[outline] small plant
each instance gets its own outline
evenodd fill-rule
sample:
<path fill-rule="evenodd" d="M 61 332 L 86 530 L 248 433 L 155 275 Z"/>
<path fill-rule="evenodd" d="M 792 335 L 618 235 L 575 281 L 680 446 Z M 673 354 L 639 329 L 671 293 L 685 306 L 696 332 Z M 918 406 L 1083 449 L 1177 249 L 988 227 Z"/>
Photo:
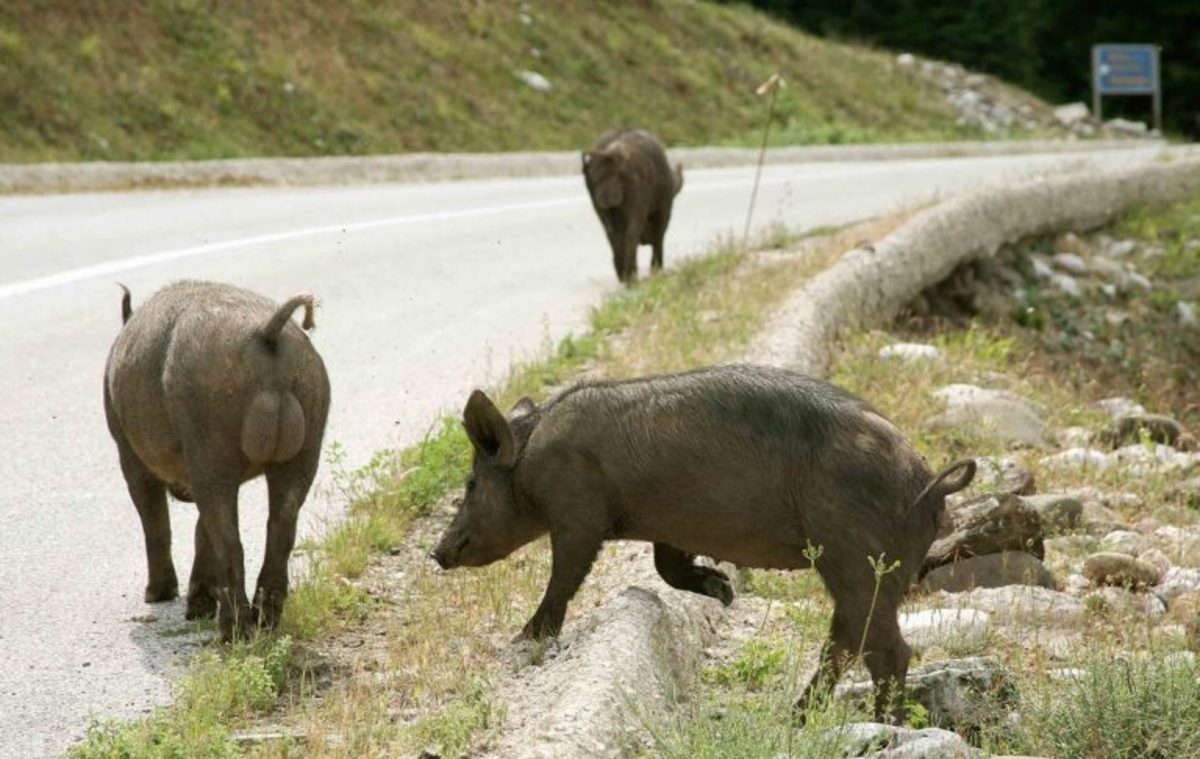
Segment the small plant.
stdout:
<path fill-rule="evenodd" d="M 737 685 L 752 691 L 762 688 L 767 679 L 778 672 L 784 660 L 785 653 L 782 648 L 752 639 L 744 644 L 733 662 L 711 671 L 704 676 L 711 681 L 720 685 Z"/>

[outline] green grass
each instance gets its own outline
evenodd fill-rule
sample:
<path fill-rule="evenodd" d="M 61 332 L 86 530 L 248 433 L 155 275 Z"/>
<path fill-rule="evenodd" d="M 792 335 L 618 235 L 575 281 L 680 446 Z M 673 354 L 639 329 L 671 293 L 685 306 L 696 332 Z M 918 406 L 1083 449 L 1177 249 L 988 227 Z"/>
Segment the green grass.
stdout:
<path fill-rule="evenodd" d="M 1112 757 L 1149 757 L 1165 759 L 1193 755 L 1200 744 L 1200 668 L 1193 662 L 1160 651 L 1127 657 L 1095 656 L 1082 664 L 1079 680 L 1055 683 L 1026 684 L 1020 706 L 1023 717 L 1016 728 L 992 737 L 994 750 L 1069 758 Z"/>
<path fill-rule="evenodd" d="M 955 125 L 956 115 L 934 85 L 895 65 L 892 55 L 816 39 L 744 6 L 665 0 L 635 3 L 555 2 L 330 2 L 270 0 L 214 6 L 203 0 L 100 0 L 82 5 L 72 0 L 17 0 L 0 5 L 0 161 L 205 159 L 251 156 L 355 155 L 427 150 L 581 149 L 606 129 L 622 125 L 645 125 L 671 144 L 758 144 L 766 104 L 752 92 L 771 73 L 780 70 L 789 83 L 777 102 L 776 144 L 855 142 L 980 137 Z M 517 78 L 523 70 L 537 71 L 552 83 L 550 92 L 535 91 Z"/>
<path fill-rule="evenodd" d="M 156 757 L 219 757 L 237 755 L 237 745 L 224 725 L 251 717 L 272 707 L 286 675 L 292 652 L 292 640 L 285 635 L 229 647 L 224 652 L 208 651 L 200 655 L 189 675 L 177 685 L 174 704 L 156 711 L 150 718 L 137 722 L 95 722 L 89 727 L 86 741 L 68 752 L 75 759 L 136 759 Z"/>

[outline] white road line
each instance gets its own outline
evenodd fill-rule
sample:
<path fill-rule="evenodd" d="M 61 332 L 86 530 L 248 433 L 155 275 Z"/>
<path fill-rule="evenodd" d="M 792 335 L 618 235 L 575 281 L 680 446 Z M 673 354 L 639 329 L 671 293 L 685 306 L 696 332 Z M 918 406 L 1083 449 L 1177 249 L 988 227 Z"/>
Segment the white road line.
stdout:
<path fill-rule="evenodd" d="M 535 209 L 566 206 L 586 202 L 586 195 L 449 211 L 443 211 L 305 228 L 233 239 L 138 256 L 72 269 L 54 274 L 0 286 L 0 301 L 26 294 L 179 260 L 263 244 L 322 235 L 451 220 Z M 784 176 L 764 176 L 761 183 L 765 185 L 785 183 L 791 181 L 806 181 L 851 175 L 894 171 L 899 164 L 920 162 L 893 162 L 887 165 L 870 164 L 808 173 L 790 173 Z M 688 185 L 690 192 L 732 189 L 750 185 L 752 177 Z"/>

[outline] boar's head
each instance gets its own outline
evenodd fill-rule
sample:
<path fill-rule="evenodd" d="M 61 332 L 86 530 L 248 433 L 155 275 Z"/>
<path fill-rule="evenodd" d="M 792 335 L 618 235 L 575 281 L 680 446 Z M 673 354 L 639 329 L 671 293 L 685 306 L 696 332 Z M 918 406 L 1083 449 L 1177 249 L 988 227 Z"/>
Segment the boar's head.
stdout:
<path fill-rule="evenodd" d="M 472 468 L 458 511 L 431 556 L 444 569 L 460 566 L 483 566 L 503 558 L 545 532 L 547 527 L 543 519 L 518 501 L 514 483 L 514 472 L 520 451 L 537 410 L 529 399 L 521 399 L 506 419 L 483 392 L 476 390 L 472 394 L 464 410 L 463 424 L 475 450 Z"/>
<path fill-rule="evenodd" d="M 619 144 L 614 144 L 602 150 L 587 151 L 583 153 L 583 169 L 586 183 L 596 206 L 602 209 L 617 208 L 624 200 L 624 186 L 623 169 L 626 157 Z"/>

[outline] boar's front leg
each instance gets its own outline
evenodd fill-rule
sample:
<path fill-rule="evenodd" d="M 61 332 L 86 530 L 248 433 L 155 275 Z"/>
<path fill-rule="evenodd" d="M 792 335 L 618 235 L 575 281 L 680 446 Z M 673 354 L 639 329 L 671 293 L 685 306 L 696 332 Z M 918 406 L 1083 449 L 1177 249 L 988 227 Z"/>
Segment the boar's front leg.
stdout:
<path fill-rule="evenodd" d="M 266 472 L 269 496 L 269 513 L 265 554 L 254 597 L 254 606 L 260 625 L 269 628 L 277 627 L 288 592 L 288 559 L 294 546 L 298 514 L 311 486 L 317 467 L 319 447 L 302 452 L 293 459 L 270 468 Z"/>
<path fill-rule="evenodd" d="M 656 569 L 662 578 L 672 587 L 711 597 L 721 601 L 725 605 L 731 604 L 735 596 L 727 575 L 718 569 L 694 564 L 695 555 L 681 551 L 663 543 L 654 543 L 654 557 Z"/>
<path fill-rule="evenodd" d="M 558 635 L 561 629 L 567 606 L 589 572 L 602 544 L 602 533 L 563 530 L 556 532 L 551 529 L 552 565 L 551 576 L 542 601 L 518 638 L 540 640 Z"/>

